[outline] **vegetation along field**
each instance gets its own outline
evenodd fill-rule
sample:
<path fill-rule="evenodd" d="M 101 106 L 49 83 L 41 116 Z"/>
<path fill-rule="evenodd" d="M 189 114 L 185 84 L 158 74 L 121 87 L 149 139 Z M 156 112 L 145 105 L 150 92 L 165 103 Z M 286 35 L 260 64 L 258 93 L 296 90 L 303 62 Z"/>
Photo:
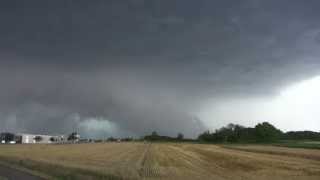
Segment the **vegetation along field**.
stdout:
<path fill-rule="evenodd" d="M 62 145 L 0 145 L 0 158 L 2 163 L 6 163 L 17 167 L 30 169 L 40 174 L 49 179 L 161 179 L 267 179 L 312 179 L 316 180 L 320 179 L 320 151 L 316 149 L 306 149 L 256 145 L 226 145 L 222 146 L 206 144 L 178 143 L 160 143 L 125 142 L 121 143 L 72 144 Z"/>

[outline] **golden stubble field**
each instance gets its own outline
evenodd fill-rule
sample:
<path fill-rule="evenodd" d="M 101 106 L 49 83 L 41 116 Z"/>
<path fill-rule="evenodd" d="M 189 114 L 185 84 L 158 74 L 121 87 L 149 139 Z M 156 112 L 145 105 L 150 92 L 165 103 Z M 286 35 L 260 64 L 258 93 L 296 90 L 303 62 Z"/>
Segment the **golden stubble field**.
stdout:
<path fill-rule="evenodd" d="M 213 179 L 217 180 L 222 179 L 263 179 L 267 180 L 298 179 L 320 180 L 320 150 L 294 149 L 280 147 L 264 146 L 238 146 L 224 147 L 213 145 L 180 143 L 182 144 L 168 143 L 102 143 L 100 144 L 80 144 L 58 145 L 0 145 L 0 157 L 16 159 L 24 161 L 32 161 L 47 164 L 55 165 L 67 168 L 72 168 L 83 169 L 104 174 L 111 174 L 126 179 Z"/>

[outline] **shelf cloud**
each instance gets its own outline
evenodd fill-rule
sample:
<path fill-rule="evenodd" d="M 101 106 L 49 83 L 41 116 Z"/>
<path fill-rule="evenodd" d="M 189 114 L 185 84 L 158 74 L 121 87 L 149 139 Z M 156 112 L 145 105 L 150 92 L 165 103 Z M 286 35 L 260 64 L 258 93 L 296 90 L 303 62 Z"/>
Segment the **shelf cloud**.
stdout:
<path fill-rule="evenodd" d="M 274 117 L 270 109 L 252 112 L 258 105 L 274 102 L 284 88 L 300 82 L 320 75 L 320 46 L 319 2 L 315 0 L 304 2 L 296 0 L 223 1 L 201 0 L 160 0 L 60 1 L 51 1 L 35 0 L 22 3 L 10 0 L 0 2 L 0 131 L 13 131 L 39 133 L 68 133 L 76 129 L 89 137 L 122 136 L 140 136 L 153 131 L 167 135 L 177 135 L 180 131 L 187 137 L 196 137 L 200 132 L 233 122 L 240 122 L 246 125 L 253 125 L 257 122 L 268 120 L 286 130 L 297 129 L 309 121 L 311 125 L 303 127 L 315 130 L 320 129 L 320 124 L 315 124 L 313 118 L 299 119 L 288 129 L 283 125 L 290 122 L 289 116 Z M 290 113 L 287 108 L 283 113 Z"/>

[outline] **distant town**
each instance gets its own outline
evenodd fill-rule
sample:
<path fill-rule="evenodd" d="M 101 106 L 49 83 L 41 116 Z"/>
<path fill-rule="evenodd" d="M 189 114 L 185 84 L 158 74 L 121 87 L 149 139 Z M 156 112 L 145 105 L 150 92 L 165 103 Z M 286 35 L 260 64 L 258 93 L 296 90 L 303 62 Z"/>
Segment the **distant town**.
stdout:
<path fill-rule="evenodd" d="M 101 139 L 97 139 L 85 138 L 81 137 L 79 133 L 75 132 L 70 133 L 72 134 L 66 135 L 46 135 L 40 134 L 20 133 L 4 132 L 0 133 L 0 144 L 58 144 L 79 143 L 84 143 L 105 142 L 126 142 L 133 141 L 150 140 L 150 136 L 152 141 L 155 137 L 160 137 L 161 139 L 168 140 L 174 140 L 178 138 L 173 138 L 165 136 L 159 136 L 156 132 L 152 132 L 152 134 L 144 137 L 135 139 L 136 138 L 130 137 L 118 138 L 112 137 L 112 136 L 107 138 Z M 181 133 L 178 134 L 180 141 L 183 136 Z"/>
<path fill-rule="evenodd" d="M 1 144 L 42 144 L 59 143 L 78 142 L 80 141 L 80 136 L 78 133 L 74 132 L 67 136 L 63 135 L 48 135 L 34 134 L 18 133 L 2 132 L 4 133 L 0 133 L 0 138 Z"/>

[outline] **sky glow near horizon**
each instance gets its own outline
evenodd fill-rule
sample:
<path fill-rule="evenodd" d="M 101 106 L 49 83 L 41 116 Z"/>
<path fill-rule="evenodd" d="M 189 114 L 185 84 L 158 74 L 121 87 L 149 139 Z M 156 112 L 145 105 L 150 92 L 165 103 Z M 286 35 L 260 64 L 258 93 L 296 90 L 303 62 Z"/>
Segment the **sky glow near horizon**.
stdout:
<path fill-rule="evenodd" d="M 207 107 L 199 115 L 204 121 L 211 130 L 226 125 L 224 122 L 237 123 L 252 127 L 258 123 L 265 121 L 271 122 L 283 131 L 298 130 L 308 130 L 319 131 L 319 127 L 320 123 L 318 117 L 320 117 L 320 76 L 316 76 L 316 77 L 298 82 L 282 89 L 278 94 L 273 97 L 266 98 L 240 99 L 221 102 L 211 105 L 206 105 Z M 233 120 L 235 116 L 239 120 Z M 211 118 L 215 116 L 215 120 Z"/>

